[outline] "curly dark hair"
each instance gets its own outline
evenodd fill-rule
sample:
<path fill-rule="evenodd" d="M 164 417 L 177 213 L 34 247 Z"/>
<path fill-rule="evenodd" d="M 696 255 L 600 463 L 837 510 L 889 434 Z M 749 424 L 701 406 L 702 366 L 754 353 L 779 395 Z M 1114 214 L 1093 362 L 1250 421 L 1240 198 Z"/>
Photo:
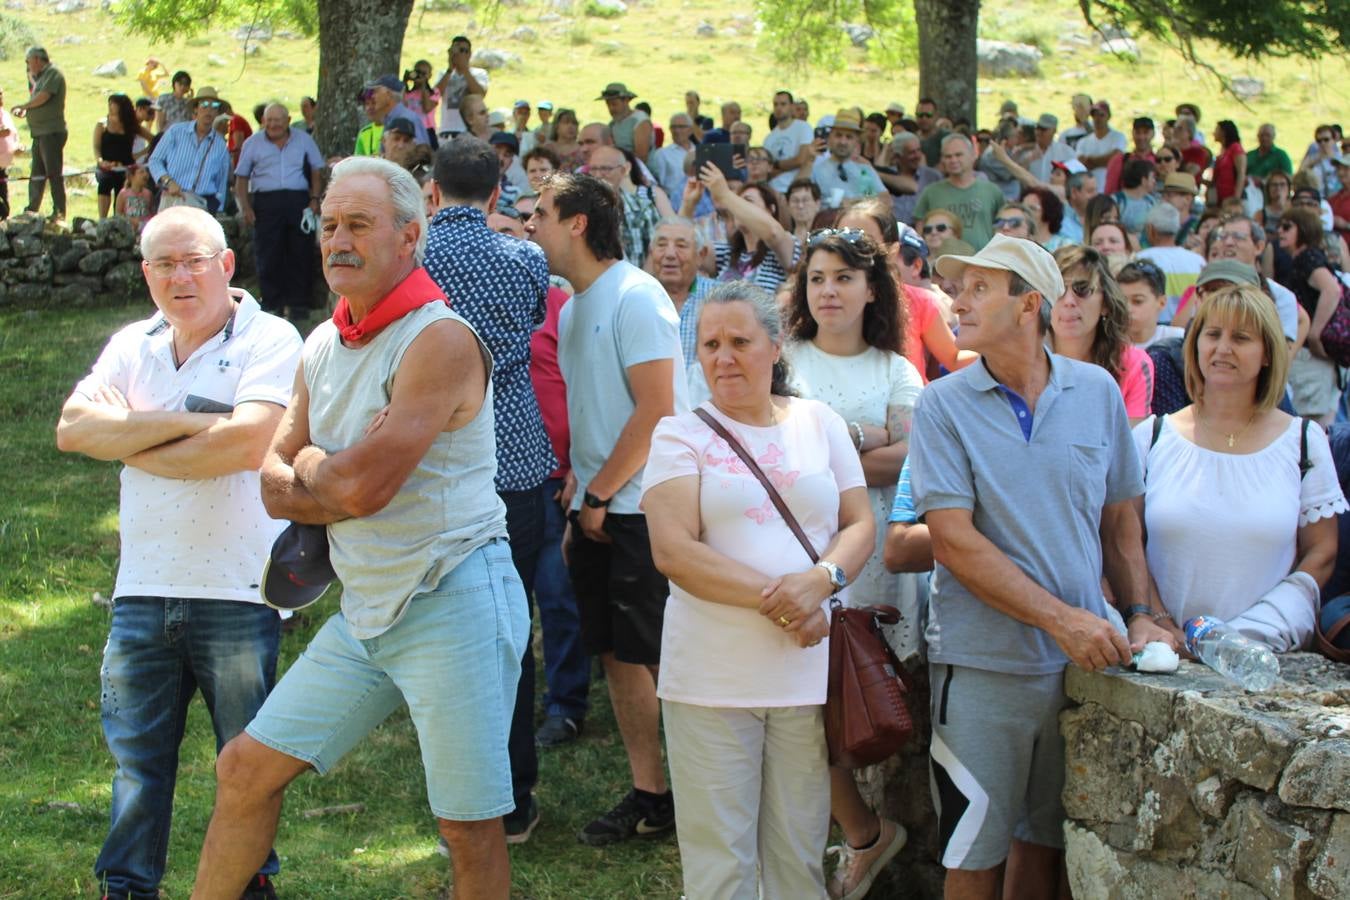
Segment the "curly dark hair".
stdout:
<path fill-rule="evenodd" d="M 1068 291 L 1072 289 L 1069 273 L 1075 270 L 1083 272 L 1090 285 L 1102 292 L 1102 308 L 1090 352 L 1091 362 L 1107 370 L 1118 383 L 1123 375 L 1122 357 L 1129 340 L 1128 336 L 1129 316 L 1128 303 L 1110 270 L 1107 257 L 1092 247 L 1081 245 L 1066 245 L 1053 253 Z"/>
<path fill-rule="evenodd" d="M 765 182 L 753 182 L 745 185 L 739 192 L 741 196 L 752 191 L 758 195 L 773 218 L 780 221 L 779 193 Z M 747 241 L 738 227 L 729 237 L 730 267 L 735 268 L 741 266 L 741 258 L 748 252 Z M 751 268 L 759 266 L 770 249 L 766 242 L 760 241 L 748 264 Z M 781 260 L 785 269 L 790 260 Z"/>
<path fill-rule="evenodd" d="M 1064 211 L 1064 205 L 1062 199 L 1048 188 L 1034 187 L 1027 187 L 1021 194 L 1022 200 L 1033 193 L 1040 200 L 1041 216 L 1051 234 L 1058 234 L 1063 221 Z"/>
<path fill-rule="evenodd" d="M 796 274 L 787 326 L 789 335 L 797 341 L 813 340 L 819 328 L 811 313 L 808 301 L 809 268 L 812 259 L 821 252 L 833 254 L 847 266 L 865 274 L 874 299 L 864 307 L 862 322 L 862 337 L 869 346 L 892 352 L 902 352 L 908 323 L 906 306 L 901 301 L 887 256 L 873 241 L 860 231 L 846 230 L 840 232 L 821 234 L 810 240 Z"/>

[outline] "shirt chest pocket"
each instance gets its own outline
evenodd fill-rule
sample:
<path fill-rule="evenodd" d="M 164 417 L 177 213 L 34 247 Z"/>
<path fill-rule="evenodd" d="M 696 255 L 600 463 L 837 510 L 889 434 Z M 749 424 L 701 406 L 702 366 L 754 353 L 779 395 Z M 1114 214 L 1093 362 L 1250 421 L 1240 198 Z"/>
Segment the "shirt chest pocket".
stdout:
<path fill-rule="evenodd" d="M 184 401 L 184 410 L 191 412 L 224 413 L 231 412 L 234 408 L 242 371 L 239 363 L 226 359 L 207 361 L 195 374 Z"/>
<path fill-rule="evenodd" d="M 1103 506 L 1106 492 L 1106 479 L 1109 462 L 1108 447 L 1077 443 L 1069 445 L 1068 476 L 1070 480 L 1070 493 L 1075 506 L 1082 509 L 1098 510 Z"/>

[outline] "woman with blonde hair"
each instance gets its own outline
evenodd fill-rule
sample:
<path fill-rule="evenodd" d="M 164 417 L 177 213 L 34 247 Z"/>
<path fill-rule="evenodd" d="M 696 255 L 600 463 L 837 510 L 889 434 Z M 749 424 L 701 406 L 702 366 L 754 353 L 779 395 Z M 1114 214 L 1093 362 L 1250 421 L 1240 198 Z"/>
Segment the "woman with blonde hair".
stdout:
<path fill-rule="evenodd" d="M 1321 584 L 1330 577 L 1338 548 L 1336 516 L 1347 508 L 1323 429 L 1278 410 L 1289 368 L 1288 346 L 1270 298 L 1254 286 L 1236 285 L 1203 297 L 1183 344 L 1185 382 L 1193 403 L 1159 421 L 1151 417 L 1134 428 L 1134 437 L 1145 467 L 1145 493 L 1141 499 L 1148 565 L 1162 611 L 1159 623 L 1181 638 L 1180 627 L 1197 615 L 1212 616 L 1278 652 L 1301 648 L 1313 631 Z"/>

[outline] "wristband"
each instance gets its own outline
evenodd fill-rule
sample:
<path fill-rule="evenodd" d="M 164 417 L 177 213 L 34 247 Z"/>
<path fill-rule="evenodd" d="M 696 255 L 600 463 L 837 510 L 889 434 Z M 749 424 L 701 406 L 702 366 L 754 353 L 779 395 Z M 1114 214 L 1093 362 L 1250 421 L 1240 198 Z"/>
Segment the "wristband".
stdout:
<path fill-rule="evenodd" d="M 854 440 L 857 450 L 861 452 L 865 437 L 862 426 L 856 422 L 852 422 L 849 426 L 853 433 Z"/>
<path fill-rule="evenodd" d="M 1143 604 L 1134 604 L 1125 608 L 1122 612 L 1122 617 L 1127 624 L 1139 615 L 1147 616 L 1156 622 L 1158 619 L 1167 615 L 1166 613 L 1158 613 L 1150 606 Z"/>

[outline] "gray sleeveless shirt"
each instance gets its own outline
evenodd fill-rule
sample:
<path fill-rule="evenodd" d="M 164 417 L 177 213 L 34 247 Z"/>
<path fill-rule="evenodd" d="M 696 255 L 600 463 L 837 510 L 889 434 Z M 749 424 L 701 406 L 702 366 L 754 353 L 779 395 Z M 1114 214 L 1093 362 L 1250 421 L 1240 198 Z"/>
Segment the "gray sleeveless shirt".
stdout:
<path fill-rule="evenodd" d="M 430 591 L 468 555 L 493 539 L 506 537 L 505 509 L 494 488 L 496 464 L 491 381 L 491 357 L 479 338 L 478 344 L 489 372 L 487 392 L 477 416 L 460 430 L 438 433 L 430 448 L 388 505 L 371 516 L 350 519 L 328 525 L 331 559 L 343 588 L 341 607 L 354 637 L 364 640 L 378 636 L 396 623 L 416 595 Z M 356 443 L 374 416 L 389 403 L 398 367 L 407 349 L 424 328 L 447 318 L 473 328 L 442 303 L 429 303 L 393 322 L 362 348 L 344 347 L 331 319 L 317 327 L 307 340 L 301 363 L 309 395 L 310 440 L 331 455 Z"/>

